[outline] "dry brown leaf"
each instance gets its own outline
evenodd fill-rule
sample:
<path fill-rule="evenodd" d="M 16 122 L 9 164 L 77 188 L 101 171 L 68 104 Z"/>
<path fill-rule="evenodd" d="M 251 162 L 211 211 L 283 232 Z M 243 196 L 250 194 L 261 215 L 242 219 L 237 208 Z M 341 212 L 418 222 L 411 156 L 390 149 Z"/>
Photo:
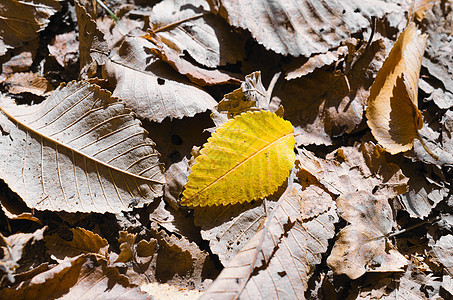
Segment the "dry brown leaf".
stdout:
<path fill-rule="evenodd" d="M 80 298 L 89 299 L 99 298 L 132 299 L 151 299 L 151 296 L 141 291 L 136 285 L 130 284 L 128 278 L 120 274 L 117 269 L 107 266 L 107 261 L 91 254 L 87 254 L 65 260 L 55 267 L 39 274 L 30 279 L 10 288 L 5 288 L 0 290 L 0 297 L 3 299 L 35 299 L 38 294 L 40 298 L 47 299 L 76 299 Z"/>
<path fill-rule="evenodd" d="M 404 274 L 385 274 L 372 276 L 368 276 L 364 284 L 356 281 L 352 282 L 352 289 L 351 294 L 358 295 L 353 299 L 360 300 L 389 300 L 393 299 L 410 300 L 417 300 L 440 299 L 439 294 L 439 289 L 440 285 L 435 277 L 430 274 L 424 274 L 416 269 L 412 266 L 409 266 Z"/>
<path fill-rule="evenodd" d="M 1 64 L 2 71 L 0 75 L 0 82 L 2 82 L 10 75 L 16 72 L 25 72 L 29 70 L 33 63 L 33 60 L 36 54 L 38 46 L 37 43 L 34 45 L 26 47 L 22 47 L 13 53 L 11 58 L 7 61 Z"/>
<path fill-rule="evenodd" d="M 317 158 L 306 150 L 302 150 L 296 161 L 296 165 L 301 171 L 305 171 L 313 175 L 328 191 L 339 196 L 337 204 L 341 217 L 352 224 L 341 230 L 332 252 L 328 259 L 328 264 L 336 274 L 346 274 L 352 279 L 356 279 L 368 271 L 386 272 L 391 271 L 399 271 L 406 263 L 404 257 L 395 250 L 388 250 L 386 240 L 384 236 L 388 234 L 396 223 L 393 220 L 388 200 L 406 191 L 407 179 L 397 165 L 387 162 L 383 154 L 383 150 L 370 143 L 366 143 L 353 147 L 343 147 L 326 156 L 326 160 Z M 303 173 L 299 173 L 298 177 L 307 176 Z"/>
<path fill-rule="evenodd" d="M 21 46 L 23 42 L 31 41 L 39 36 L 39 32 L 43 30 L 50 21 L 50 17 L 57 13 L 61 8 L 59 1 L 55 0 L 14 1 L 9 0 L 3 1 L 0 7 L 0 43 L 4 44 L 6 48 L 12 48 Z"/>
<path fill-rule="evenodd" d="M 371 44 L 359 58 L 348 73 L 344 74 L 339 71 L 333 72 L 329 70 L 319 69 L 301 78 L 283 82 L 275 87 L 275 98 L 279 98 L 285 109 L 285 119 L 291 121 L 295 129 L 296 145 L 322 144 L 331 145 L 333 137 L 341 136 L 346 133 L 350 133 L 357 129 L 363 118 L 366 99 L 369 94 L 369 89 L 385 55 L 385 40 L 379 39 Z"/>
<path fill-rule="evenodd" d="M 74 1 L 76 10 L 79 35 L 79 54 L 80 72 L 83 76 L 92 77 L 96 76 L 98 65 L 104 65 L 107 60 L 107 57 L 109 53 L 109 49 L 103 33 L 98 28 L 95 22 L 82 4 L 80 4 L 79 0 Z"/>
<path fill-rule="evenodd" d="M 82 228 L 78 227 L 76 228 L 71 228 L 72 238 L 70 241 L 63 239 L 56 233 L 49 236 L 45 236 L 44 241 L 46 242 L 47 252 L 51 255 L 60 260 L 63 260 L 67 257 L 74 257 L 83 254 L 97 254 L 105 258 L 108 258 L 108 249 L 109 245 L 108 242 L 97 234 Z"/>
<path fill-rule="evenodd" d="M 409 191 L 405 194 L 399 195 L 399 199 L 404 206 L 405 209 L 412 218 L 425 218 L 430 214 L 432 209 L 448 195 L 449 189 L 446 187 L 433 181 L 425 176 L 411 176 L 408 182 Z"/>
<path fill-rule="evenodd" d="M 171 165 L 165 172 L 166 184 L 164 190 L 165 199 L 170 205 L 173 209 L 178 210 L 179 206 L 180 196 L 187 181 L 190 169 L 187 157 L 182 157 L 184 158 L 180 161 Z"/>
<path fill-rule="evenodd" d="M 305 171 L 313 175 L 326 190 L 335 195 L 345 196 L 358 190 L 369 191 L 373 191 L 389 199 L 394 197 L 407 191 L 407 184 L 408 178 L 405 177 L 401 170 L 396 164 L 387 162 L 385 157 L 381 148 L 371 143 L 356 144 L 354 147 L 342 147 L 331 153 L 327 156 L 325 160 L 316 157 L 310 152 L 306 150 L 301 150 L 296 158 L 296 166 L 299 172 L 298 176 L 301 180 L 307 176 L 299 171 Z"/>
<path fill-rule="evenodd" d="M 48 96 L 51 92 L 53 90 L 53 86 L 48 82 L 46 78 L 35 73 L 30 72 L 28 73 L 14 73 L 7 77 L 4 82 L 5 86 L 9 93 L 15 94 L 24 93 L 31 93 L 40 96 Z"/>
<path fill-rule="evenodd" d="M 76 35 L 75 30 L 70 32 L 56 35 L 52 42 L 47 46 L 50 54 L 54 56 L 58 63 L 63 67 L 67 67 L 68 65 L 75 64 L 79 58 L 79 42 Z M 85 40 L 86 37 L 82 36 L 82 42 L 86 43 L 89 42 Z M 83 49 L 82 53 L 87 50 L 88 49 Z M 83 54 L 86 55 L 86 53 Z M 83 58 L 86 59 L 86 57 Z"/>
<path fill-rule="evenodd" d="M 105 64 L 104 75 L 115 89 L 113 95 L 122 99 L 132 108 L 139 118 L 153 121 L 162 122 L 166 117 L 175 118 L 191 117 L 214 107 L 217 103 L 209 94 L 198 88 L 189 84 L 185 78 L 178 74 L 165 63 L 152 54 L 152 50 L 156 47 L 150 42 L 140 37 L 125 37 L 121 45 L 115 49 L 112 58 Z"/>
<path fill-rule="evenodd" d="M 299 78 L 313 72 L 315 69 L 323 67 L 328 66 L 337 61 L 348 53 L 348 46 L 342 46 L 337 49 L 332 51 L 311 56 L 308 60 L 306 60 L 300 65 L 294 66 L 294 63 L 286 68 L 290 69 L 286 73 L 285 79 L 288 80 Z"/>
<path fill-rule="evenodd" d="M 211 14 L 208 3 L 202 0 L 197 0 L 191 1 L 189 5 L 183 0 L 164 0 L 153 7 L 152 13 L 149 16 L 151 30 L 166 44 L 181 54 L 185 51 L 200 64 L 210 68 L 214 68 L 228 63 L 233 64 L 241 60 L 245 57 L 244 49 L 245 45 L 245 37 L 231 30 L 223 20 Z"/>
<path fill-rule="evenodd" d="M 402 272 L 404 266 L 408 263 L 404 256 L 397 251 L 393 247 L 387 240 L 385 236 L 389 234 L 396 223 L 393 219 L 391 207 L 388 203 L 388 199 L 381 196 L 375 196 L 368 191 L 362 190 L 356 192 L 350 193 L 345 196 L 341 196 L 336 200 L 340 216 L 351 224 L 342 229 L 339 234 L 331 253 L 327 260 L 327 264 L 333 270 L 335 274 L 345 274 L 350 278 L 355 280 L 367 272 Z"/>
<path fill-rule="evenodd" d="M 421 62 L 425 48 L 427 36 L 418 34 L 415 23 L 409 23 L 406 29 L 399 37 L 378 73 L 374 83 L 373 82 L 367 102 L 368 107 L 366 113 L 368 126 L 370 127 L 373 135 L 380 144 L 389 152 L 393 154 L 409 150 L 413 147 L 414 139 L 420 137 L 418 132 L 423 126 L 422 116 L 418 108 L 418 80 L 421 66 Z"/>
<path fill-rule="evenodd" d="M 30 243 L 34 243 L 43 239 L 43 235 L 47 227 L 43 227 L 42 229 L 38 229 L 33 233 L 19 233 L 11 235 L 12 236 L 5 237 L 0 232 L 0 248 L 3 252 L 3 256 L 0 260 L 0 272 L 1 277 L 5 276 L 8 278 L 9 282 L 14 283 L 16 278 L 14 276 L 16 269 L 21 266 L 18 263 L 22 258 L 24 256 L 25 246 Z M 1 294 L 1 288 L 0 291 Z"/>
<path fill-rule="evenodd" d="M 451 37 L 453 34 L 453 28 L 452 24 L 453 16 L 453 6 L 451 2 L 447 1 L 436 1 L 434 7 L 426 13 L 426 31 L 429 36 L 427 43 L 425 56 L 422 62 L 422 65 L 427 68 L 428 72 L 442 82 L 445 90 L 446 90 L 453 94 L 453 62 L 451 58 L 451 54 L 453 47 L 453 41 Z"/>
<path fill-rule="evenodd" d="M 336 0 L 322 1 L 273 1 L 221 0 L 217 1 L 209 0 L 210 4 L 214 12 L 218 13 L 232 25 L 249 30 L 257 41 L 267 48 L 284 55 L 289 54 L 295 56 L 302 55 L 308 57 L 315 53 L 325 53 L 331 48 L 336 47 L 353 33 L 370 26 L 370 17 L 380 17 L 391 11 L 399 9 L 391 3 L 375 0 L 356 2 L 358 1 L 340 1 Z"/>
<path fill-rule="evenodd" d="M 119 234 L 118 242 L 120 243 L 120 253 L 113 263 L 122 263 L 130 261 L 134 257 L 135 253 L 134 245 L 136 240 L 137 234 L 128 233 L 127 231 L 120 231 Z"/>
<path fill-rule="evenodd" d="M 219 256 L 220 261 L 225 267 L 228 263 L 250 240 L 255 234 L 260 224 L 265 216 L 265 205 L 261 200 L 256 203 L 247 203 L 225 206 L 219 206 L 198 208 L 194 210 L 194 219 L 195 225 L 201 227 L 201 235 L 204 240 L 209 241 L 209 245 L 212 252 Z M 268 202 L 272 207 L 275 198 Z"/>
<path fill-rule="evenodd" d="M 157 36 L 154 33 L 150 32 L 143 37 L 155 43 L 160 50 L 155 52 L 157 56 L 172 66 L 178 72 L 188 77 L 190 81 L 201 86 L 221 84 L 239 84 L 241 75 L 239 74 L 234 74 L 217 68 L 215 69 L 207 69 L 199 66 L 184 58 L 181 52 L 169 46 Z"/>
<path fill-rule="evenodd" d="M 405 156 L 410 158 L 415 161 L 421 161 L 425 163 L 440 166 L 453 166 L 453 136 L 451 135 L 452 129 L 453 114 L 451 110 L 447 110 L 443 115 L 441 120 L 431 119 L 432 117 L 428 111 L 423 111 L 424 124 L 425 124 L 419 133 L 423 141 L 415 139 L 413 151 L 407 152 L 406 151 Z M 434 157 L 428 152 L 425 149 L 426 146 L 434 155 Z"/>
<path fill-rule="evenodd" d="M 435 243 L 431 245 L 433 255 L 436 260 L 443 265 L 450 276 L 453 276 L 453 235 L 449 234 L 440 237 Z"/>
<path fill-rule="evenodd" d="M 2 97 L 0 107 L 2 111 L 0 118 L 2 128 L 9 128 L 10 134 L 0 136 L 2 156 L 6 158 L 1 166 L 2 177 L 12 190 L 18 193 L 30 208 L 73 211 L 96 211 L 100 212 L 130 210 L 135 206 L 151 202 L 156 197 L 161 196 L 164 182 L 163 171 L 159 161 L 159 156 L 151 140 L 146 137 L 146 133 L 139 123 L 118 99 L 111 97 L 111 93 L 85 82 L 71 82 L 66 86 L 61 86 L 45 101 L 38 105 L 30 106 L 16 106 L 10 98 Z"/>
<path fill-rule="evenodd" d="M 315 265 L 321 262 L 321 254 L 326 251 L 328 244 L 327 240 L 334 235 L 334 225 L 337 220 L 337 216 L 333 208 L 327 212 L 320 215 L 316 218 L 304 222 L 300 221 L 299 198 L 290 187 L 282 196 L 256 235 L 248 242 L 223 270 L 201 299 L 208 299 L 219 297 L 226 299 L 252 299 L 258 295 L 267 299 L 273 299 L 281 297 L 292 299 L 302 299 L 308 284 L 308 280 L 314 270 Z"/>

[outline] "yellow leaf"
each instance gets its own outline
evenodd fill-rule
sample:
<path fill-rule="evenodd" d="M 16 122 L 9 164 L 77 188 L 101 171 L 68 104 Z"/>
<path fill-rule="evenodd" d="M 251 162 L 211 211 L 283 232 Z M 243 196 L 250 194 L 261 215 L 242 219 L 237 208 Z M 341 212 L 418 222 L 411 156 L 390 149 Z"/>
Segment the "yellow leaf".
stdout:
<path fill-rule="evenodd" d="M 418 109 L 418 81 L 421 65 L 422 57 L 425 49 L 427 36 L 418 34 L 415 24 L 411 22 L 399 37 L 382 67 L 379 71 L 370 91 L 370 95 L 367 101 L 368 106 L 366 113 L 368 126 L 370 127 L 373 135 L 376 139 L 389 153 L 394 154 L 405 151 L 410 150 L 413 146 L 415 138 L 419 138 L 418 130 L 423 127 L 422 115 Z"/>
<path fill-rule="evenodd" d="M 205 206 L 234 204 L 263 198 L 275 192 L 287 177 L 295 161 L 293 128 L 291 123 L 282 119 L 275 114 L 267 111 L 246 112 L 226 123 L 211 136 L 198 157 L 186 184 L 181 204 L 188 206 Z"/>

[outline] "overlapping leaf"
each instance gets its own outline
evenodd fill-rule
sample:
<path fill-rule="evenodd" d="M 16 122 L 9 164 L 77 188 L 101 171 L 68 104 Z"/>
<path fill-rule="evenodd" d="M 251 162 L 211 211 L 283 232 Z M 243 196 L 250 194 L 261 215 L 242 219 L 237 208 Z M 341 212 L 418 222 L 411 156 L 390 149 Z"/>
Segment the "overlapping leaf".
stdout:
<path fill-rule="evenodd" d="M 296 145 L 320 144 L 331 145 L 333 137 L 353 132 L 362 123 L 367 97 L 375 75 L 381 66 L 385 53 L 385 41 L 380 39 L 370 44 L 351 66 L 348 73 L 336 72 L 324 69 L 318 69 L 303 77 L 284 82 L 276 87 L 274 94 L 280 99 L 285 109 L 285 118 L 292 122 L 296 135 Z"/>
<path fill-rule="evenodd" d="M 422 116 L 418 108 L 418 80 L 421 66 L 421 62 L 425 47 L 427 36 L 417 33 L 417 29 L 414 23 L 409 23 L 408 27 L 399 37 L 385 61 L 376 78 L 371 88 L 367 103 L 368 107 L 366 113 L 368 126 L 371 128 L 373 135 L 380 144 L 389 152 L 393 154 L 409 150 L 413 147 L 414 139 L 420 137 L 418 132 L 423 126 Z"/>
<path fill-rule="evenodd" d="M 3 55 L 2 50 L 3 47 L 10 48 L 20 46 L 23 42 L 27 42 L 37 37 L 40 31 L 44 29 L 50 21 L 49 18 L 62 8 L 58 0 L 39 0 L 31 1 L 27 0 L 25 1 L 2 1 L 0 8 L 0 56 Z"/>
<path fill-rule="evenodd" d="M 207 67 L 212 68 L 229 63 L 235 63 L 244 58 L 244 51 L 245 41 L 244 37 L 230 30 L 224 20 L 215 16 L 210 13 L 208 2 L 201 0 L 192 0 L 189 5 L 186 0 L 165 0 L 152 7 L 154 8 L 149 16 L 151 28 L 162 41 L 176 50 L 181 54 L 185 51 L 199 63 Z"/>
<path fill-rule="evenodd" d="M 253 1 L 243 0 L 221 0 L 217 1 L 209 0 L 211 5 L 215 11 L 227 19 L 230 24 L 249 30 L 257 41 L 265 46 L 266 48 L 285 55 L 289 54 L 295 56 L 302 55 L 308 57 L 315 53 L 324 53 L 330 48 L 337 46 L 352 33 L 356 32 L 363 28 L 369 27 L 371 17 L 381 17 L 386 12 L 392 11 L 397 8 L 390 3 L 377 0 L 359 1 L 344 1 L 336 0 L 312 1 L 308 0 L 302 1 L 294 0 L 290 1 L 268 0 L 264 1 L 258 0 Z"/>
<path fill-rule="evenodd" d="M 127 103 L 128 107 L 132 108 L 139 118 L 160 122 L 167 117 L 172 118 L 181 118 L 203 112 L 214 107 L 217 103 L 208 93 L 188 83 L 187 79 L 173 71 L 169 66 L 152 54 L 152 49 L 157 48 L 151 42 L 140 37 L 126 37 L 119 48 L 115 50 L 114 54 L 105 66 L 104 75 L 111 83 L 114 89 L 113 96 L 119 97 Z"/>
<path fill-rule="evenodd" d="M 15 105 L 11 99 L 1 96 L 0 107 L 2 112 L 0 116 L 1 127 L 8 132 L 0 136 L 0 151 L 4 160 L 0 167 L 2 177 L 12 190 L 19 194 L 29 207 L 41 209 L 75 211 L 96 212 L 131 210 L 134 206 L 151 202 L 154 198 L 162 195 L 163 174 L 158 152 L 154 148 L 154 144 L 146 136 L 146 132 L 123 103 L 112 97 L 110 93 L 86 82 L 70 82 L 67 86 L 59 88 L 45 101 L 40 104 L 28 107 Z"/>
<path fill-rule="evenodd" d="M 43 298 L 52 299 L 62 298 L 67 299 L 87 298 L 94 299 L 98 297 L 102 298 L 131 299 L 150 299 L 149 295 L 141 291 L 138 286 L 129 283 L 128 278 L 123 275 L 116 269 L 108 266 L 107 261 L 92 254 L 86 254 L 64 260 L 54 268 L 38 274 L 30 279 L 15 286 L 8 288 L 0 289 L 0 297 L 3 299 L 30 299 L 34 298 L 38 295 Z"/>
<path fill-rule="evenodd" d="M 258 295 L 266 299 L 288 298 L 293 299 L 303 299 L 308 284 L 308 280 L 314 269 L 315 265 L 320 262 L 322 253 L 326 251 L 328 244 L 328 239 L 334 235 L 334 225 L 338 218 L 333 208 L 313 219 L 302 221 L 300 213 L 300 198 L 296 183 L 294 187 L 289 187 L 268 216 L 261 229 L 256 234 L 229 263 L 217 278 L 201 299 L 208 299 L 221 297 L 223 299 L 253 299 Z"/>
<path fill-rule="evenodd" d="M 276 115 L 267 111 L 245 113 L 230 121 L 216 131 L 201 151 L 201 155 L 197 157 L 183 194 L 182 204 L 189 206 L 205 206 L 235 204 L 262 198 L 275 192 L 288 176 L 295 160 L 293 129 L 291 123 L 280 118 Z"/>

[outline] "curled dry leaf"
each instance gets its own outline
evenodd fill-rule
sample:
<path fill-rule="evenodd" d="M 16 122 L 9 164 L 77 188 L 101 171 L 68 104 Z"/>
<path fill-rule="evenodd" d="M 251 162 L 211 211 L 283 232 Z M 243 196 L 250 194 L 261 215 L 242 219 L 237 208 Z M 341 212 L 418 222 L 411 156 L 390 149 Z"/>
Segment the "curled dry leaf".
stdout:
<path fill-rule="evenodd" d="M 393 221 L 392 211 L 387 199 L 383 197 L 376 197 L 368 191 L 358 190 L 357 192 L 351 193 L 346 196 L 341 196 L 336 200 L 340 216 L 351 224 L 342 229 L 339 234 L 331 253 L 327 260 L 327 264 L 337 274 L 345 274 L 350 278 L 355 280 L 367 272 L 402 272 L 404 267 L 407 263 L 405 257 L 392 247 L 386 239 L 386 235 L 391 232 L 393 225 L 397 224 Z"/>
<path fill-rule="evenodd" d="M 244 81 L 239 88 L 230 93 L 224 95 L 224 97 L 215 108 L 221 113 L 227 113 L 228 118 L 232 118 L 244 112 L 259 109 L 269 109 L 268 97 L 268 93 L 264 87 L 261 80 L 261 72 L 257 71 L 246 76 Z"/>
<path fill-rule="evenodd" d="M 308 60 L 304 61 L 302 65 L 294 66 L 294 64 L 290 65 L 286 74 L 285 79 L 290 80 L 302 77 L 312 72 L 316 69 L 321 67 L 328 66 L 337 61 L 343 56 L 348 53 L 348 46 L 342 46 L 337 49 L 332 51 L 311 56 Z"/>
<path fill-rule="evenodd" d="M 209 94 L 193 85 L 189 84 L 183 76 L 177 73 L 152 53 L 156 46 L 149 41 L 140 37 L 127 36 L 114 52 L 110 60 L 106 63 L 103 75 L 114 87 L 113 95 L 122 99 L 132 108 L 139 118 L 157 122 L 161 122 L 167 117 L 180 119 L 186 116 L 191 117 L 214 107 L 217 103 Z"/>
<path fill-rule="evenodd" d="M 308 285 L 308 281 L 315 267 L 321 260 L 321 255 L 326 251 L 328 244 L 328 239 L 334 236 L 334 225 L 338 218 L 333 208 L 313 219 L 302 221 L 299 216 L 300 212 L 298 192 L 289 187 L 287 191 L 282 195 L 274 208 L 269 214 L 262 227 L 256 234 L 227 265 L 201 299 L 208 299 L 220 297 L 224 299 L 252 299 L 258 295 L 266 299 L 288 298 L 293 299 L 302 299 Z"/>
<path fill-rule="evenodd" d="M 38 274 L 32 278 L 17 285 L 9 288 L 0 289 L 0 298 L 5 299 L 33 299 L 37 296 L 47 299 L 77 299 L 81 298 L 88 299 L 102 298 L 119 299 L 151 299 L 149 295 L 141 291 L 139 287 L 130 283 L 127 277 L 120 274 L 116 268 L 109 267 L 106 260 L 90 253 L 72 258 L 68 258 L 50 270 Z"/>
<path fill-rule="evenodd" d="M 29 242 L 33 243 L 42 240 L 44 232 L 48 227 L 46 227 L 37 230 L 33 233 L 19 233 L 11 235 L 12 236 L 5 237 L 0 232 L 0 248 L 3 252 L 3 256 L 0 260 L 0 273 L 1 277 L 6 276 L 11 283 L 15 283 L 15 270 L 20 266 L 18 263 L 24 255 L 25 247 Z"/>
<path fill-rule="evenodd" d="M 309 0 L 299 1 L 295 0 L 289 1 L 263 1 L 257 0 L 253 1 L 243 0 L 209 0 L 212 9 L 226 19 L 232 25 L 249 30 L 257 41 L 267 48 L 284 55 L 289 54 L 295 56 L 302 55 L 308 57 L 315 53 L 325 53 L 331 48 L 339 46 L 342 40 L 348 38 L 351 34 L 370 26 L 370 17 L 382 17 L 384 13 L 398 9 L 395 5 L 384 1 L 372 0 L 358 2 L 354 1 L 325 0 L 313 2 Z"/>
<path fill-rule="evenodd" d="M 104 37 L 104 35 L 97 27 L 96 23 L 83 5 L 78 0 L 74 1 L 77 16 L 79 35 L 79 60 L 81 73 L 82 75 L 86 74 L 88 77 L 92 77 L 96 75 L 98 65 L 102 65 L 106 62 L 109 51 L 108 45 Z"/>
<path fill-rule="evenodd" d="M 0 56 L 6 53 L 1 52 L 2 44 L 8 48 L 12 48 L 21 46 L 23 42 L 28 42 L 38 37 L 40 31 L 44 29 L 50 21 L 50 17 L 56 13 L 62 8 L 58 0 L 37 0 L 31 1 L 27 0 L 25 1 L 2 1 L 0 8 Z"/>
<path fill-rule="evenodd" d="M 154 6 L 149 17 L 150 26 L 151 31 L 155 33 L 160 40 L 180 55 L 185 51 L 198 63 L 210 68 L 214 68 L 229 63 L 233 64 L 243 59 L 245 55 L 244 51 L 245 43 L 245 38 L 241 35 L 231 30 L 227 25 L 224 20 L 210 13 L 208 2 L 201 0 L 192 0 L 189 5 L 186 0 L 164 0 Z"/>
<path fill-rule="evenodd" d="M 393 154 L 410 150 L 413 146 L 415 138 L 421 138 L 418 132 L 423 126 L 422 116 L 418 108 L 418 81 L 422 59 L 425 48 L 427 36 L 418 34 L 415 23 L 410 23 L 399 37 L 378 73 L 374 83 L 371 88 L 367 103 L 368 106 L 366 112 L 368 126 L 370 127 L 373 135 L 380 144 L 389 152 Z"/>
<path fill-rule="evenodd" d="M 288 176 L 295 160 L 293 129 L 291 123 L 266 110 L 256 112 L 248 112 L 238 116 L 222 126 L 210 137 L 198 157 L 186 184 L 181 204 L 193 207 L 198 206 L 226 205 L 261 199 L 275 192 Z"/>
<path fill-rule="evenodd" d="M 221 84 L 239 84 L 241 75 L 239 74 L 235 74 L 219 69 L 207 69 L 194 64 L 190 61 L 185 59 L 179 51 L 166 44 L 158 37 L 154 33 L 150 32 L 143 37 L 158 45 L 159 51 L 154 51 L 161 59 L 165 61 L 181 74 L 187 76 L 191 82 L 201 86 Z"/>
<path fill-rule="evenodd" d="M 0 136 L 1 154 L 5 159 L 0 168 L 2 177 L 12 190 L 19 194 L 29 207 L 41 209 L 92 212 L 118 212 L 124 210 L 130 210 L 135 206 L 151 202 L 156 197 L 161 196 L 164 182 L 163 171 L 159 161 L 159 155 L 140 124 L 118 99 L 111 97 L 110 92 L 84 82 L 71 82 L 66 86 L 62 86 L 41 104 L 32 106 L 18 106 L 9 98 L 0 95 L 0 118 L 1 126 L 10 130 L 10 134 Z"/>
<path fill-rule="evenodd" d="M 65 259 L 67 257 L 74 257 L 79 255 L 88 253 L 97 254 L 105 258 L 108 258 L 108 249 L 109 245 L 108 242 L 97 234 L 79 227 L 70 229 L 73 235 L 71 241 L 63 240 L 57 233 L 44 237 L 48 253 L 61 260 Z"/>

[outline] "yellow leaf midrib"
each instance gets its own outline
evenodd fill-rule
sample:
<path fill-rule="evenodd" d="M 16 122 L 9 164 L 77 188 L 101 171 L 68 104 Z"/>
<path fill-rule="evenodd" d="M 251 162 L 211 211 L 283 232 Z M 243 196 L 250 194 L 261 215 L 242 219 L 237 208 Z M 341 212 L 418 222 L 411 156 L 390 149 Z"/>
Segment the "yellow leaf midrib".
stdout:
<path fill-rule="evenodd" d="M 267 145 L 260 149 L 256 151 L 246 158 L 240 162 L 238 163 L 232 168 L 212 182 L 192 195 L 190 198 L 186 198 L 186 201 L 189 201 L 197 196 L 214 185 L 219 181 L 224 178 L 251 159 L 260 153 L 274 144 L 287 137 L 293 135 L 292 131 L 271 142 Z"/>
<path fill-rule="evenodd" d="M 49 137 L 30 127 L 26 124 L 17 119 L 12 115 L 6 111 L 2 105 L 0 105 L 0 109 L 10 120 L 19 125 L 25 128 L 26 130 L 35 134 L 38 136 L 42 137 L 58 146 L 60 146 L 73 152 L 89 159 L 105 167 L 130 176 L 143 180 L 150 182 L 164 184 L 162 182 L 136 174 L 123 170 L 115 166 L 106 163 L 94 157 L 90 156 L 75 148 L 69 146 L 56 139 Z"/>

